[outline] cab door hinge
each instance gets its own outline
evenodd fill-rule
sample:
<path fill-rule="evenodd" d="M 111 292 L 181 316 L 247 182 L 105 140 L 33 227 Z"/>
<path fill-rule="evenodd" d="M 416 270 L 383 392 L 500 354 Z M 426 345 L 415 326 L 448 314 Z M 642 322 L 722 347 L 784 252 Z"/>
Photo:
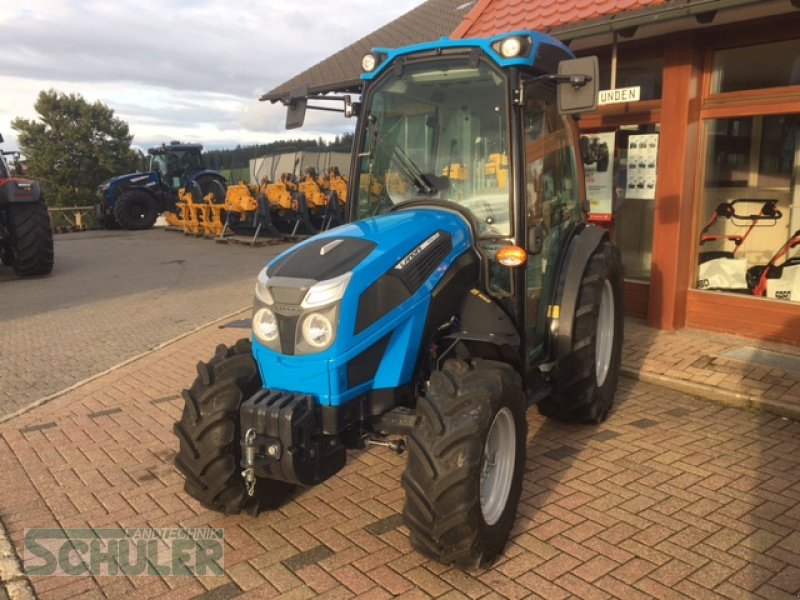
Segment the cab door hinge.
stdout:
<path fill-rule="evenodd" d="M 525 101 L 525 97 L 524 88 L 522 84 L 513 92 L 513 104 L 518 106 L 522 106 Z"/>

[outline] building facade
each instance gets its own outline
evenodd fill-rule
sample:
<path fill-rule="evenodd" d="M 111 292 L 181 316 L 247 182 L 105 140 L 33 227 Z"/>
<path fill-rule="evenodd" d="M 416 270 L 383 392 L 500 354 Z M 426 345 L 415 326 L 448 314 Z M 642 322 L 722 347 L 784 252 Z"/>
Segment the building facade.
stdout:
<path fill-rule="evenodd" d="M 621 249 L 626 270 L 626 303 L 628 314 L 644 318 L 653 327 L 670 330 L 686 326 L 800 344 L 800 0 L 625 0 L 586 2 L 581 0 L 525 2 L 510 0 L 480 0 L 456 30 L 453 37 L 485 36 L 521 29 L 546 30 L 569 45 L 579 55 L 596 54 L 600 60 L 601 107 L 580 120 L 583 159 L 594 220 L 610 229 Z"/>

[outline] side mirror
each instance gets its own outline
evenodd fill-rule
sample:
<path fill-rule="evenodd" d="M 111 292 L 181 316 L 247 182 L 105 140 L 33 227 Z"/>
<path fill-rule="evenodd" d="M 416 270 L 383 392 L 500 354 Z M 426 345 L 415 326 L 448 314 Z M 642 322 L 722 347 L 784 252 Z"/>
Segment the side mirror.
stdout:
<path fill-rule="evenodd" d="M 597 106 L 599 78 L 599 64 L 596 56 L 592 56 L 560 61 L 557 80 L 558 84 L 558 109 L 561 114 L 571 114 L 594 111 Z"/>
<path fill-rule="evenodd" d="M 4 139 L 1 133 L 0 136 L 0 143 L 3 143 L 4 141 Z"/>
<path fill-rule="evenodd" d="M 294 129 L 303 126 L 307 105 L 307 98 L 302 97 L 300 98 L 294 98 L 288 106 L 285 127 L 287 129 Z"/>

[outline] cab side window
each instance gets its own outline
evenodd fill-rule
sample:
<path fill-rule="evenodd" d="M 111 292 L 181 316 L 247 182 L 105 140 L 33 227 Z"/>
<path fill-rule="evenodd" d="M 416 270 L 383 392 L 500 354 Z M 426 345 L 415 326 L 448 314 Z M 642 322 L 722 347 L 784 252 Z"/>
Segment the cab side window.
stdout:
<path fill-rule="evenodd" d="M 537 227 L 543 243 L 541 252 L 528 258 L 526 270 L 526 335 L 530 361 L 535 361 L 544 348 L 546 313 L 546 303 L 542 300 L 548 297 L 553 281 L 545 280 L 547 265 L 557 260 L 561 241 L 573 223 L 580 219 L 580 187 L 577 181 L 576 155 L 574 145 L 575 138 L 571 123 L 558 113 L 555 87 L 552 83 L 540 82 L 528 86 L 525 91 L 526 102 L 523 109 L 525 150 L 524 155 L 526 210 L 526 223 L 528 228 Z"/>

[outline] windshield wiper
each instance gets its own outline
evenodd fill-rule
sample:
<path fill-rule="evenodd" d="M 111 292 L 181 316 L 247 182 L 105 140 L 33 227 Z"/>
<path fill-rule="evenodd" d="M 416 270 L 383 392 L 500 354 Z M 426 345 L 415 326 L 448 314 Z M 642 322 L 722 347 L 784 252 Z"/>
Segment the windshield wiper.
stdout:
<path fill-rule="evenodd" d="M 400 147 L 396 145 L 389 147 L 384 136 L 379 134 L 377 119 L 374 115 L 369 115 L 370 123 L 373 127 L 372 136 L 373 143 L 369 155 L 371 167 L 370 170 L 371 173 L 375 148 L 378 144 L 386 151 L 395 158 L 398 165 L 403 176 L 413 184 L 417 189 L 418 195 L 435 195 L 438 191 L 430 180 L 404 151 Z"/>
<path fill-rule="evenodd" d="M 394 146 L 393 151 L 398 163 L 406 178 L 413 182 L 417 188 L 419 195 L 436 195 L 437 189 L 430 180 L 419 168 L 407 154 L 398 146 Z"/>

